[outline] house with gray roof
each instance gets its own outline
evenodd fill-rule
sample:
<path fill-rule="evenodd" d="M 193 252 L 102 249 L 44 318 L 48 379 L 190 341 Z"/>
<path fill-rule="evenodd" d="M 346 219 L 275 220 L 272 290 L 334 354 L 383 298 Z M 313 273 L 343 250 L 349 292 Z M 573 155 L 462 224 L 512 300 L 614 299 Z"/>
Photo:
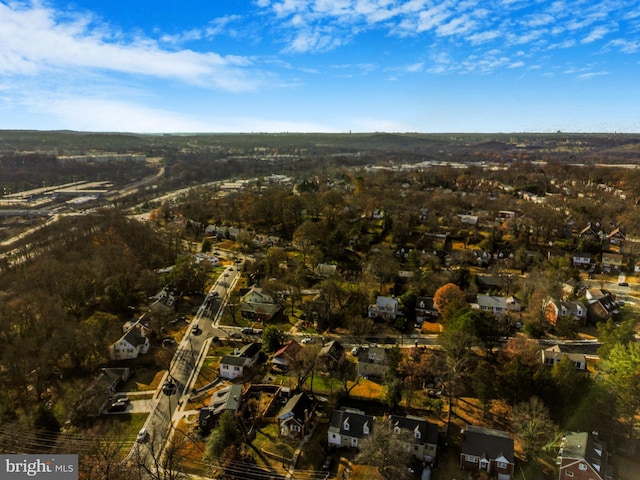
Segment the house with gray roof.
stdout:
<path fill-rule="evenodd" d="M 365 377 L 382 377 L 385 375 L 387 367 L 386 350 L 380 347 L 369 347 L 360 349 L 358 354 L 357 371 L 358 376 Z"/>
<path fill-rule="evenodd" d="M 306 393 L 302 392 L 290 398 L 278 415 L 278 422 L 281 436 L 294 439 L 302 438 L 310 432 L 312 423 L 313 416 L 316 407 L 315 403 Z"/>
<path fill-rule="evenodd" d="M 382 296 L 378 296 L 375 304 L 370 305 L 368 309 L 368 317 L 373 318 L 379 317 L 387 320 L 394 320 L 398 315 L 402 315 L 398 308 L 399 304 L 397 298 Z"/>
<path fill-rule="evenodd" d="M 109 351 L 110 360 L 123 360 L 134 359 L 143 354 L 147 353 L 150 347 L 150 343 L 147 334 L 147 328 L 139 320 L 129 328 L 119 340 L 110 346 Z"/>
<path fill-rule="evenodd" d="M 230 413 L 234 415 L 240 410 L 243 404 L 243 389 L 242 384 L 233 384 L 218 390 L 213 394 L 207 407 L 200 409 L 199 416 L 199 423 L 201 428 L 205 430 L 209 430 L 214 427 L 220 415 L 226 412 Z"/>
<path fill-rule="evenodd" d="M 221 360 L 219 366 L 219 373 L 221 377 L 232 380 L 240 377 L 245 373 L 245 369 L 252 368 L 257 362 L 261 351 L 262 343 L 251 343 L 246 345 L 240 350 L 236 349 L 232 355 L 224 355 Z"/>
<path fill-rule="evenodd" d="M 465 470 L 474 471 L 483 470 L 500 480 L 511 480 L 513 476 L 515 463 L 514 446 L 514 440 L 507 432 L 475 426 L 467 425 L 466 429 L 462 431 L 463 438 L 460 456 L 460 467 Z"/>
<path fill-rule="evenodd" d="M 438 426 L 421 417 L 407 415 L 409 416 L 390 415 L 388 421 L 390 426 L 395 434 L 399 435 L 403 434 L 407 447 L 415 457 L 427 463 L 432 463 L 435 459 L 437 454 L 438 432 Z"/>
<path fill-rule="evenodd" d="M 559 479 L 584 480 L 613 480 L 614 476 L 613 467 L 609 461 L 609 454 L 607 448 L 607 444 L 600 439 L 597 432 L 570 432 L 563 437 L 557 461 L 557 465 L 559 465 Z"/>
<path fill-rule="evenodd" d="M 555 326 L 559 320 L 567 319 L 572 321 L 576 326 L 585 326 L 587 318 L 587 310 L 583 303 L 578 301 L 562 301 L 554 299 L 547 299 L 544 304 L 543 307 L 544 314 L 550 324 Z"/>
<path fill-rule="evenodd" d="M 273 318 L 280 310 L 280 306 L 275 303 L 272 297 L 259 287 L 254 286 L 242 297 L 240 310 L 242 317 L 251 321 L 265 322 Z"/>
<path fill-rule="evenodd" d="M 340 447 L 346 447 L 357 448 L 360 442 L 372 434 L 374 426 L 374 417 L 356 409 L 346 408 L 344 409 L 334 410 L 328 431 L 328 444 Z"/>
<path fill-rule="evenodd" d="M 577 370 L 586 370 L 586 358 L 585 354 L 566 351 L 561 345 L 554 345 L 541 351 L 541 360 L 544 365 L 552 366 L 561 361 L 566 357 L 573 363 Z"/>

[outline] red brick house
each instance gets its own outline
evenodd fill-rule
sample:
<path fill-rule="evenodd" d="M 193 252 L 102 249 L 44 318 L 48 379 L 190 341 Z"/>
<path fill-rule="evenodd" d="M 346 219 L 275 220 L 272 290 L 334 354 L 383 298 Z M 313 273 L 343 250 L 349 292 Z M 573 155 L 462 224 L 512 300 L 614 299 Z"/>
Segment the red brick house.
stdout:
<path fill-rule="evenodd" d="M 559 473 L 558 480 L 614 480 L 613 467 L 609 463 L 609 456 L 606 443 L 599 440 L 597 432 L 569 432 L 563 439 L 557 462 L 559 466 Z"/>
<path fill-rule="evenodd" d="M 515 463 L 514 448 L 514 440 L 507 432 L 468 425 L 464 431 L 460 457 L 460 469 L 472 471 L 483 470 L 500 480 L 511 480 L 513 476 Z"/>

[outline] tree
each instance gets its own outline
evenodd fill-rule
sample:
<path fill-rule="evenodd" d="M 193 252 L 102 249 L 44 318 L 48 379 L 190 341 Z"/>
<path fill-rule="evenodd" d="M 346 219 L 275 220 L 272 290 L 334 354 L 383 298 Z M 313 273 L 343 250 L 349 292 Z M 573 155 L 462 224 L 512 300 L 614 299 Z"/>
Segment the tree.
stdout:
<path fill-rule="evenodd" d="M 528 401 L 517 404 L 512 411 L 512 424 L 516 434 L 522 442 L 523 446 L 523 451 L 527 459 L 533 459 L 542 449 L 542 448 L 552 442 L 556 436 L 557 428 L 551 419 L 547 408 L 541 400 L 537 397 L 533 396 Z"/>
<path fill-rule="evenodd" d="M 385 397 L 385 401 L 388 407 L 393 410 L 399 405 L 402 400 L 403 390 L 403 383 L 400 379 L 396 378 L 391 378 L 387 380 Z"/>
<path fill-rule="evenodd" d="M 302 263 L 306 264 L 307 257 L 311 255 L 316 248 L 322 243 L 323 237 L 323 233 L 318 224 L 309 220 L 305 220 L 295 231 L 293 235 L 293 243 L 299 248 L 302 253 Z"/>
<path fill-rule="evenodd" d="M 409 471 L 408 467 L 412 459 L 411 451 L 406 447 L 406 443 L 410 443 L 409 435 L 397 434 L 393 432 L 389 426 L 383 424 L 374 428 L 371 434 L 358 445 L 360 450 L 355 462 L 376 467 L 381 476 L 387 480 L 398 480 L 411 479 L 412 475 Z"/>
<path fill-rule="evenodd" d="M 263 350 L 267 353 L 272 353 L 277 351 L 282 345 L 283 339 L 283 335 L 281 331 L 275 326 L 272 325 L 265 328 L 263 334 Z"/>
<path fill-rule="evenodd" d="M 472 381 L 472 387 L 476 396 L 483 406 L 483 418 L 491 406 L 491 402 L 496 392 L 495 383 L 495 378 L 496 374 L 494 369 L 490 363 L 483 360 L 478 363 L 473 374 Z"/>
<path fill-rule="evenodd" d="M 206 449 L 206 457 L 210 459 L 220 459 L 226 449 L 240 443 L 241 439 L 241 433 L 234 415 L 229 412 L 223 412 L 219 419 L 218 425 L 211 433 L 207 440 Z"/>
<path fill-rule="evenodd" d="M 564 356 L 560 362 L 555 363 L 550 372 L 553 384 L 551 389 L 550 396 L 554 401 L 549 403 L 552 409 L 556 414 L 554 418 L 563 424 L 577 413 L 575 406 L 575 393 L 579 391 L 584 398 L 588 397 L 591 384 L 591 377 L 577 371 L 573 361 L 568 356 Z"/>
<path fill-rule="evenodd" d="M 371 271 L 379 281 L 380 285 L 380 289 L 386 283 L 390 282 L 397 273 L 399 268 L 399 265 L 394 254 L 389 247 L 382 245 L 374 245 L 369 252 L 369 267 Z"/>
<path fill-rule="evenodd" d="M 356 364 L 345 357 L 338 365 L 333 374 L 340 382 L 343 388 L 345 396 L 349 396 L 351 391 L 359 384 L 361 377 L 357 375 L 356 368 Z"/>
<path fill-rule="evenodd" d="M 615 345 L 619 344 L 626 345 L 635 341 L 635 328 L 637 323 L 637 319 L 628 319 L 617 326 L 611 318 L 604 322 L 597 324 L 598 340 L 603 344 L 598 350 L 598 354 L 601 359 L 606 359 Z"/>
<path fill-rule="evenodd" d="M 617 400 L 616 404 L 618 412 L 626 419 L 629 426 L 629 435 L 633 432 L 637 416 L 640 412 L 640 343 L 634 342 L 627 344 L 616 343 L 606 358 L 600 362 L 599 367 L 604 374 L 604 382 L 615 396 Z"/>
<path fill-rule="evenodd" d="M 441 317 L 445 323 L 460 309 L 466 306 L 466 300 L 464 292 L 455 283 L 448 283 L 437 289 L 434 295 L 434 305 L 441 315 Z"/>
<path fill-rule="evenodd" d="M 210 269 L 210 264 L 207 262 L 197 262 L 196 257 L 186 256 L 179 257 L 174 267 L 169 275 L 169 280 L 173 287 L 182 292 L 203 292 L 208 276 Z"/>

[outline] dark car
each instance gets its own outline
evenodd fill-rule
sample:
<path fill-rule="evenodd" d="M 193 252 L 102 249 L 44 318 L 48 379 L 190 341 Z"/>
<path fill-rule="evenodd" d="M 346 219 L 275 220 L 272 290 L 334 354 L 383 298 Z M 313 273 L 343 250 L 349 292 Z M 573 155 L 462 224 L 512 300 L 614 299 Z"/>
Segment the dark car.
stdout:
<path fill-rule="evenodd" d="M 244 327 L 241 331 L 241 333 L 246 334 L 253 334 L 254 332 L 253 328 L 249 327 L 245 328 Z"/>
<path fill-rule="evenodd" d="M 113 403 L 112 403 L 108 409 L 109 412 L 113 413 L 126 411 L 128 403 L 123 401 L 117 401 Z"/>
<path fill-rule="evenodd" d="M 172 338 L 172 337 L 168 337 L 164 339 L 163 338 L 162 345 L 165 347 L 169 347 L 175 345 L 176 343 L 175 339 Z"/>
<path fill-rule="evenodd" d="M 199 335 L 202 333 L 202 329 L 200 328 L 198 324 L 195 324 L 192 329 L 193 336 L 194 335 Z"/>
<path fill-rule="evenodd" d="M 238 332 L 235 332 L 230 334 L 230 338 L 239 339 L 243 338 L 242 337 L 242 334 Z"/>

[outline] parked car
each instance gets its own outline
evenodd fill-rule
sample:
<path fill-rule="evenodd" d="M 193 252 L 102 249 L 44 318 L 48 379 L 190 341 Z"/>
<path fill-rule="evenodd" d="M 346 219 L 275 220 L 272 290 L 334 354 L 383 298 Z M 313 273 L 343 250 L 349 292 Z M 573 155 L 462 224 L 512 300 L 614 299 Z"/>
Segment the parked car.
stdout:
<path fill-rule="evenodd" d="M 148 432 L 144 426 L 138 433 L 136 438 L 136 442 L 139 443 L 143 443 L 147 440 L 148 436 Z"/>
<path fill-rule="evenodd" d="M 162 344 L 165 347 L 169 347 L 175 345 L 176 343 L 175 339 L 171 337 L 168 337 L 163 339 Z"/>
<path fill-rule="evenodd" d="M 359 352 L 359 348 L 358 346 L 354 346 L 351 350 L 351 354 L 355 356 L 356 354 L 357 356 Z"/>
<path fill-rule="evenodd" d="M 116 401 L 109 406 L 108 411 L 108 412 L 113 413 L 122 412 L 126 411 L 128 403 L 121 401 Z"/>

